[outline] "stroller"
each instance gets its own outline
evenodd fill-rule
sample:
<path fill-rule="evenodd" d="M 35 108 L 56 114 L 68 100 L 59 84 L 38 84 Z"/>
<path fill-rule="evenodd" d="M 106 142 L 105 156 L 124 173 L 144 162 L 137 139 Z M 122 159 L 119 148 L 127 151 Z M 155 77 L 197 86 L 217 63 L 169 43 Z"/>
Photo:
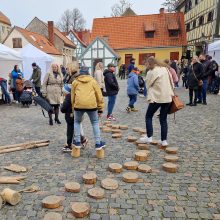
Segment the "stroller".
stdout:
<path fill-rule="evenodd" d="M 30 80 L 26 80 L 24 83 L 23 87 L 23 91 L 20 97 L 20 101 L 23 107 L 24 107 L 26 106 L 28 109 L 29 107 L 32 103 L 32 98 L 35 92 L 34 87 L 31 81 Z"/>

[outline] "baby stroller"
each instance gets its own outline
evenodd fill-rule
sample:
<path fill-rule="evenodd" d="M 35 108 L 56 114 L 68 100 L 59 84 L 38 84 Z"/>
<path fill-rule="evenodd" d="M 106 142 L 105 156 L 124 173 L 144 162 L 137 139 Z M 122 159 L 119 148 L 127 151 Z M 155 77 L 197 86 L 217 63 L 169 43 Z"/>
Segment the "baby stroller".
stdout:
<path fill-rule="evenodd" d="M 34 92 L 34 87 L 31 81 L 27 80 L 24 83 L 23 87 L 23 91 L 20 97 L 20 101 L 23 107 L 25 107 L 29 108 L 29 107 L 32 103 L 32 98 L 35 91 Z"/>

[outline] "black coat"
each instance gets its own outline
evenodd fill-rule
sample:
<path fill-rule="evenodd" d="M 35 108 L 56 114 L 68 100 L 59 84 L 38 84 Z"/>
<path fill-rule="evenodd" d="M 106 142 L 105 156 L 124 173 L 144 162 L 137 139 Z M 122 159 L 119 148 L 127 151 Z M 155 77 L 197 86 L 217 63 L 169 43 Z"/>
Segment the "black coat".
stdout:
<path fill-rule="evenodd" d="M 61 109 L 60 109 L 62 113 L 65 113 L 65 119 L 67 123 L 73 123 L 74 121 L 73 113 L 72 110 L 71 95 L 72 94 L 67 94 L 62 105 L 61 104 Z"/>
<path fill-rule="evenodd" d="M 197 62 L 197 63 L 194 64 L 190 66 L 188 78 L 188 85 L 190 89 L 197 89 L 198 87 L 198 80 L 201 80 L 203 77 L 204 72 L 204 68 L 202 64 Z M 194 74 L 193 72 L 194 70 Z"/>
<path fill-rule="evenodd" d="M 105 70 L 103 74 L 104 76 L 105 85 L 106 91 L 107 96 L 117 95 L 119 90 L 119 87 L 115 74 L 114 74 L 110 71 L 109 70 Z"/>

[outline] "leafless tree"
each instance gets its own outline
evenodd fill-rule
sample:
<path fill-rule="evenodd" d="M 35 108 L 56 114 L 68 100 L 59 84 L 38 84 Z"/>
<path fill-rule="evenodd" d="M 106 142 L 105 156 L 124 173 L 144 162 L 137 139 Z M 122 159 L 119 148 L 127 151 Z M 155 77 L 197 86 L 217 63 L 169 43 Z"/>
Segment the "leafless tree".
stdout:
<path fill-rule="evenodd" d="M 61 31 L 66 32 L 70 32 L 68 31 L 72 30 L 78 31 L 84 28 L 85 26 L 86 21 L 85 20 L 83 17 L 82 13 L 76 8 L 72 9 L 74 10 L 69 10 L 69 9 L 65 11 L 61 17 L 62 18 L 58 21 L 57 26 Z"/>
<path fill-rule="evenodd" d="M 162 5 L 166 7 L 169 12 L 177 11 L 176 10 L 176 8 L 178 4 L 180 1 L 181 0 L 165 0 L 165 1 Z"/>
<path fill-rule="evenodd" d="M 121 16 L 127 9 L 133 5 L 129 0 L 120 0 L 119 3 L 116 4 L 111 7 L 112 12 L 111 16 L 116 17 Z"/>

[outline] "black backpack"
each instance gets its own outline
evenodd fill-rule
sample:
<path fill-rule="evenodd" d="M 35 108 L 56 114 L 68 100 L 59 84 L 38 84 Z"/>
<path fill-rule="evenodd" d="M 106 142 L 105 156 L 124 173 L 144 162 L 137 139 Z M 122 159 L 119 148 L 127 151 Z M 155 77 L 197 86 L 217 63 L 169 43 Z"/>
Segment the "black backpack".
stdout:
<path fill-rule="evenodd" d="M 138 77 L 139 86 L 141 87 L 144 87 L 145 82 L 144 81 L 143 77 L 139 76 Z"/>

